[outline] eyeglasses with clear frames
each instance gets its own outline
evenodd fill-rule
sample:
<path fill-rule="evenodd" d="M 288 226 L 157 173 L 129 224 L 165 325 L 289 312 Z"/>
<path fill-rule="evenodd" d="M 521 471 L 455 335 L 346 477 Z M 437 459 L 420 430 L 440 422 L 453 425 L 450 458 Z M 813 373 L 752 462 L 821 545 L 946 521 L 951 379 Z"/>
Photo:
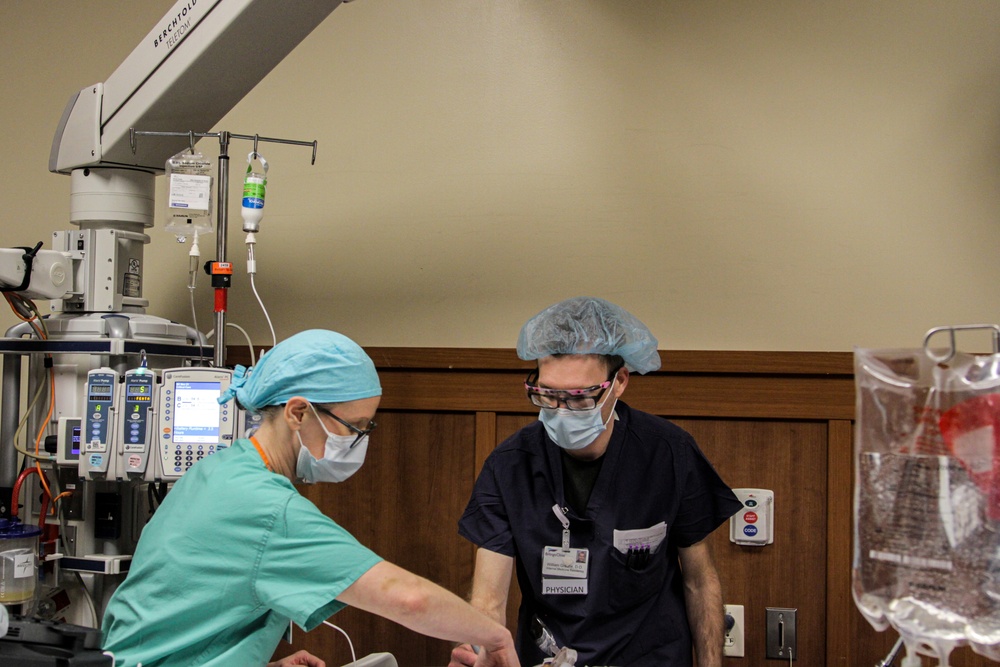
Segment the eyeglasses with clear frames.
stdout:
<path fill-rule="evenodd" d="M 318 411 L 332 418 L 356 434 L 355 440 L 351 443 L 350 448 L 355 446 L 365 437 L 371 434 L 376 429 L 377 424 L 374 420 L 370 420 L 366 429 L 361 429 L 353 425 L 334 414 L 327 409 L 313 403 L 313 407 Z"/>
<path fill-rule="evenodd" d="M 525 380 L 525 387 L 528 397 L 532 404 L 538 407 L 549 409 L 559 408 L 560 402 L 567 410 L 578 411 L 590 410 L 596 407 L 607 390 L 613 383 L 619 369 L 615 369 L 610 375 L 608 380 L 600 384 L 585 388 L 561 390 L 540 387 L 536 384 L 538 376 L 537 370 L 531 372 Z"/>

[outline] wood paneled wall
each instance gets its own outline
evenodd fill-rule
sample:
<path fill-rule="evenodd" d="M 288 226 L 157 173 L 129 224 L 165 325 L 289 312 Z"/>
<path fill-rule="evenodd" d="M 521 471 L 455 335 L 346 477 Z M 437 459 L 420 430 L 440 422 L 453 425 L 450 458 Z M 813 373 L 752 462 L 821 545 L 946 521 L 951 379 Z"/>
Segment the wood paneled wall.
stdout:
<path fill-rule="evenodd" d="M 844 667 L 875 665 L 888 653 L 897 636 L 891 631 L 877 634 L 855 609 L 850 592 L 851 568 L 854 392 L 851 353 L 662 352 L 663 369 L 646 376 L 633 375 L 623 399 L 635 408 L 667 417 L 692 433 L 725 480 L 733 487 L 771 488 L 775 493 L 775 543 L 764 548 L 732 545 L 725 525 L 709 537 L 728 603 L 745 605 L 746 658 L 725 658 L 731 667 L 763 667 L 777 663 L 764 658 L 765 607 L 773 606 L 798 608 L 798 665 Z M 533 365 L 519 360 L 512 350 L 371 348 L 385 390 L 364 469 L 345 483 L 300 488 L 307 497 L 383 557 L 424 576 L 463 596 L 468 592 L 474 565 L 474 548 L 457 535 L 456 526 L 483 460 L 500 441 L 536 417 L 523 394 L 523 378 Z M 351 634 L 358 655 L 390 650 L 404 667 L 446 666 L 450 646 L 351 608 L 331 619 Z M 295 648 L 307 648 L 336 666 L 351 660 L 343 637 L 331 629 L 323 627 L 294 640 Z M 982 667 L 992 664 L 965 648 L 953 654 L 952 667 Z M 246 349 L 230 349 L 230 363 L 246 363 Z"/>

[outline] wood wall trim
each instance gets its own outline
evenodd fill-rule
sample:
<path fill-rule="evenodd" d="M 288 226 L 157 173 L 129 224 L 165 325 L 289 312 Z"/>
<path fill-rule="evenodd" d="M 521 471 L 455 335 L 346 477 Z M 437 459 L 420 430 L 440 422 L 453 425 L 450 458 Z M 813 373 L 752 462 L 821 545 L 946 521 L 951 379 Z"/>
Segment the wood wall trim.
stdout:
<path fill-rule="evenodd" d="M 496 413 L 491 411 L 476 412 L 475 427 L 475 468 L 472 483 L 478 477 L 487 457 L 493 450 L 498 442 Z"/>
<path fill-rule="evenodd" d="M 717 374 L 755 374 L 841 376 L 853 376 L 853 357 L 851 352 L 793 352 L 660 350 L 662 368 L 650 375 L 677 373 Z M 366 350 L 380 370 L 386 369 L 515 370 L 527 371 L 535 366 L 534 362 L 519 360 L 513 348 L 438 348 L 416 347 L 367 347 Z M 227 348 L 229 363 L 247 364 L 249 356 L 246 346 L 232 346 Z"/>
<path fill-rule="evenodd" d="M 700 417 L 809 419 L 852 419 L 854 410 L 854 381 L 839 378 L 826 380 L 808 377 L 788 377 L 781 380 L 756 376 L 661 375 L 648 377 L 638 376 L 631 379 L 625 399 L 630 405 L 655 414 Z M 383 390 L 382 409 L 522 413 L 538 412 L 525 398 L 522 375 L 511 373 L 462 371 L 462 384 L 454 382 L 455 371 L 449 371 L 385 369 L 379 368 Z"/>
<path fill-rule="evenodd" d="M 832 420 L 852 420 L 855 410 L 852 354 L 836 352 L 797 352 L 661 351 L 664 368 L 644 376 L 632 375 L 626 399 L 631 406 L 656 414 L 691 417 Z M 377 366 L 383 386 L 383 409 L 529 414 L 536 410 L 525 400 L 523 385 L 524 376 L 534 363 L 518 360 L 513 349 L 439 348 L 390 348 L 376 347 L 367 349 Z M 247 348 L 229 348 L 229 363 L 247 363 Z M 461 382 L 456 382 L 456 374 L 461 374 Z"/>
<path fill-rule="evenodd" d="M 851 625 L 844 620 L 857 613 L 850 594 L 851 588 L 853 513 L 853 496 L 852 492 L 853 476 L 853 425 L 850 420 L 828 422 L 827 461 L 827 543 L 826 583 L 827 595 L 826 626 L 826 667 L 850 667 L 854 664 L 851 637 Z"/>

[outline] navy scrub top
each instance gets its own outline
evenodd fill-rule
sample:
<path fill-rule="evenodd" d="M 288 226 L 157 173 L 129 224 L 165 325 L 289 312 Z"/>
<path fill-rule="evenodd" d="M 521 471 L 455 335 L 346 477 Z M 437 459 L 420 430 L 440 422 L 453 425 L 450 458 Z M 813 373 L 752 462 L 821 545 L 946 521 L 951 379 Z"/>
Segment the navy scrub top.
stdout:
<path fill-rule="evenodd" d="M 515 558 L 517 577 L 522 595 L 516 643 L 521 664 L 539 664 L 545 656 L 538 650 L 530 629 L 535 614 L 551 629 L 559 645 L 578 650 L 578 664 L 665 667 L 691 664 L 691 636 L 687 620 L 677 550 L 701 541 L 742 506 L 687 432 L 664 419 L 631 409 L 620 400 L 616 406 L 617 420 L 584 516 L 579 516 L 566 506 L 560 450 L 548 437 L 540 421 L 527 426 L 499 445 L 487 459 L 459 525 L 459 533 L 480 547 Z M 565 509 L 570 522 L 571 547 L 590 549 L 589 592 L 585 595 L 541 595 L 542 548 L 561 544 L 563 526 L 551 508 L 556 504 Z M 645 568 L 638 570 L 626 568 L 625 555 L 613 547 L 613 530 L 647 529 L 665 521 L 668 535 Z"/>

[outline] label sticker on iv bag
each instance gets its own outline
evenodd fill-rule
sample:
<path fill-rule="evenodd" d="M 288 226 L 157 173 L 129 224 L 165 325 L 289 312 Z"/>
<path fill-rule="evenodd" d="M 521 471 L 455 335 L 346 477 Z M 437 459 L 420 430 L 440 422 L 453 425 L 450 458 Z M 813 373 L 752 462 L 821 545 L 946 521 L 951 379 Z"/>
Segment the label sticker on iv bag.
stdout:
<path fill-rule="evenodd" d="M 266 192 L 266 179 L 261 175 L 254 173 L 250 173 L 245 177 L 242 201 L 242 207 L 258 209 L 264 207 Z"/>
<path fill-rule="evenodd" d="M 207 211 L 210 206 L 212 180 L 210 176 L 189 175 L 173 173 L 170 178 L 168 207 L 174 208 Z"/>
<path fill-rule="evenodd" d="M 214 231 L 212 213 L 213 191 L 212 161 L 193 149 L 184 150 L 167 160 L 165 170 L 167 175 L 168 191 L 165 229 L 175 235 L 206 234 Z"/>

